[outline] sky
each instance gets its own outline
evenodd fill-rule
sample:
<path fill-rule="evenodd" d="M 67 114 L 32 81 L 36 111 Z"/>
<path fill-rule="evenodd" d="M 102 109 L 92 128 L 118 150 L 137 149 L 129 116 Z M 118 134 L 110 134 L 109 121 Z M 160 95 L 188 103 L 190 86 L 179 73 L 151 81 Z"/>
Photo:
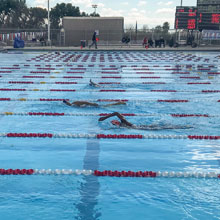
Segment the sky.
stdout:
<path fill-rule="evenodd" d="M 69 3 L 80 8 L 80 11 L 83 11 L 87 13 L 91 13 L 95 11 L 92 7 L 93 3 L 98 5 L 97 12 L 102 16 L 113 16 L 124 17 L 125 27 L 129 27 L 133 24 L 134 28 L 137 20 L 138 28 L 142 28 L 144 24 L 151 28 L 157 25 L 161 25 L 166 21 L 170 23 L 170 27 L 172 28 L 174 27 L 175 11 L 176 6 L 180 6 L 181 0 L 50 0 L 50 7 L 54 7 L 58 3 Z M 43 7 L 43 8 L 47 7 L 47 0 L 26 0 L 28 6 L 31 7 Z M 197 0 L 183 0 L 183 6 L 196 6 Z"/>

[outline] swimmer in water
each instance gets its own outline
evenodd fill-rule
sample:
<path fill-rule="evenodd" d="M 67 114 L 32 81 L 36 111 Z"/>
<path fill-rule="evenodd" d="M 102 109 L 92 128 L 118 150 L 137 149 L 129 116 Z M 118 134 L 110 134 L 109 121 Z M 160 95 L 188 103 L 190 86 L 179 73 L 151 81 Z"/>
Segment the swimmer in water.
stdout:
<path fill-rule="evenodd" d="M 90 78 L 90 82 L 89 85 L 93 87 L 100 87 L 100 85 L 96 83 L 94 83 Z"/>
<path fill-rule="evenodd" d="M 69 101 L 65 100 L 63 100 L 63 104 L 64 103 L 69 106 L 84 107 L 90 106 L 97 107 L 106 107 L 118 105 L 126 105 L 126 102 L 122 102 L 122 101 L 110 104 L 100 106 L 99 104 L 95 103 L 93 103 L 85 101 L 77 101 L 70 103 Z"/>
<path fill-rule="evenodd" d="M 99 118 L 99 121 L 103 121 L 111 117 L 117 116 L 120 120 L 121 121 L 116 120 L 112 120 L 111 123 L 116 126 L 126 128 L 128 128 L 140 130 L 155 130 L 172 129 L 185 129 L 192 128 L 191 126 L 187 126 L 173 125 L 166 125 L 162 126 L 158 125 L 136 125 L 129 122 L 124 118 L 124 116 L 117 112 L 115 112 L 106 116 L 102 117 Z"/>

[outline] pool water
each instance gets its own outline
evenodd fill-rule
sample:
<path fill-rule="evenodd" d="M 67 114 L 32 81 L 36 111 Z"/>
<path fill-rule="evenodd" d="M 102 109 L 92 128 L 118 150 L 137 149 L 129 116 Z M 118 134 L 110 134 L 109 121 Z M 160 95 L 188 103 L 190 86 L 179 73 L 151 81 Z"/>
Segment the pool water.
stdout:
<path fill-rule="evenodd" d="M 220 78 L 220 65 L 219 54 L 215 52 L 141 52 L 134 51 L 126 52 L 94 52 L 37 52 L 0 54 L 0 98 L 10 98 L 10 101 L 1 101 L 0 110 L 0 134 L 15 133 L 89 134 L 110 134 L 173 135 L 210 135 L 219 136 L 220 109 Z M 118 219 L 122 220 L 171 219 L 220 219 L 219 178 L 144 178 L 104 177 L 77 175 L 24 175 L 18 176 L 0 175 L 0 209 L 1 219 L 23 220 L 28 219 L 53 219 L 107 220 Z M 78 138 L 9 138 L 0 136 L 0 169 L 60 169 L 137 171 L 141 170 L 184 172 L 220 172 L 220 140 L 160 139 L 116 139 Z M 135 130 L 126 128 L 117 128 L 110 123 L 111 119 L 99 122 L 99 114 L 117 112 L 134 115 L 124 117 L 129 121 L 137 125 L 146 125 L 153 124 L 158 126 L 175 125 L 190 126 L 188 129 Z M 73 101 L 82 100 L 98 103 L 100 107 L 71 107 L 63 104 L 62 99 Z M 40 116 L 28 115 L 31 113 L 64 113 L 64 116 Z M 126 100 L 126 105 L 106 107 L 113 100 Z M 89 87 L 89 79 L 101 86 L 99 87 Z M 169 102 L 164 100 L 186 100 L 183 102 Z M 61 101 L 42 101 L 42 99 L 57 99 Z M 190 116 L 191 117 L 174 117 L 175 115 Z"/>

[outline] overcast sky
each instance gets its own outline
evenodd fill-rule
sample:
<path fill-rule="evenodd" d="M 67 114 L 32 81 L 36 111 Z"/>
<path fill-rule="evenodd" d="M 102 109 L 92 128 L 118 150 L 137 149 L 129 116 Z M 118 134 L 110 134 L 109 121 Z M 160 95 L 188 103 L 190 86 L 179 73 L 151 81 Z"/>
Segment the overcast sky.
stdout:
<path fill-rule="evenodd" d="M 181 0 L 120 0 L 50 0 L 50 6 L 53 7 L 58 3 L 71 3 L 75 6 L 79 7 L 81 11 L 85 11 L 87 13 L 91 13 L 95 10 L 92 8 L 92 4 L 98 4 L 97 12 L 102 16 L 121 16 L 125 18 L 125 26 L 129 25 L 131 24 L 135 26 L 136 20 L 138 24 L 138 28 L 142 28 L 146 23 L 149 27 L 153 27 L 157 25 L 162 25 L 167 20 L 170 24 L 171 28 L 173 28 L 174 24 L 175 11 L 175 7 L 180 5 Z M 47 0 L 26 0 L 28 7 L 47 7 Z M 196 6 L 196 0 L 183 0 L 183 6 Z"/>

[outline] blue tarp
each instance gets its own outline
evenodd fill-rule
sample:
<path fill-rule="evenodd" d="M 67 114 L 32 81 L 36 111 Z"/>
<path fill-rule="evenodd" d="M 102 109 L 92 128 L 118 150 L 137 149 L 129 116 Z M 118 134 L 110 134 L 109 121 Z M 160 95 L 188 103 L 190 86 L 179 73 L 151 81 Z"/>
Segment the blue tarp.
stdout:
<path fill-rule="evenodd" d="M 16 37 L 14 41 L 14 48 L 24 48 L 24 42 L 21 38 L 17 37 Z"/>

